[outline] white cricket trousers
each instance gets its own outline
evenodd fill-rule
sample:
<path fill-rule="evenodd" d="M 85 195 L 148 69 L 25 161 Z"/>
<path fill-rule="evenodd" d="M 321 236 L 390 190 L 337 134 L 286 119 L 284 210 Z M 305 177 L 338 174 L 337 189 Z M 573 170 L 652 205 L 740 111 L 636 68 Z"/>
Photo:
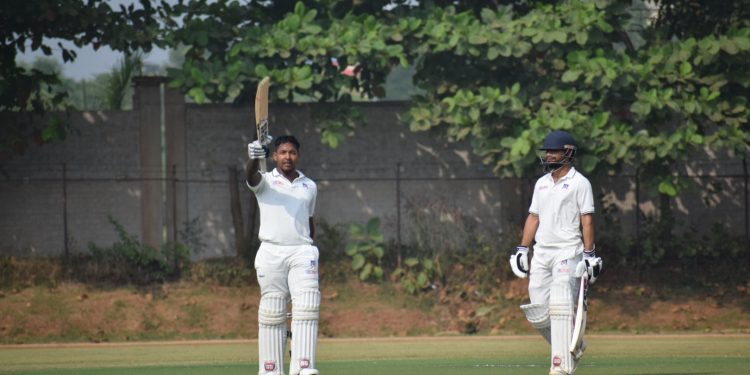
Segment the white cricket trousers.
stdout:
<path fill-rule="evenodd" d="M 570 292 L 569 299 L 572 302 L 576 300 L 580 279 L 574 276 L 577 265 L 582 260 L 582 252 L 572 251 L 551 250 L 540 248 L 535 246 L 531 261 L 528 287 L 530 302 L 533 304 L 539 304 L 548 305 L 550 301 L 552 286 L 565 288 Z"/>
<path fill-rule="evenodd" d="M 286 339 L 287 304 L 291 297 L 292 305 L 292 340 L 290 374 L 298 374 L 302 368 L 315 368 L 315 361 L 320 302 L 319 279 L 319 252 L 316 246 L 310 245 L 282 246 L 262 242 L 255 259 L 255 267 L 261 294 L 258 314 L 259 326 L 259 373 L 283 374 L 284 366 L 284 351 Z"/>

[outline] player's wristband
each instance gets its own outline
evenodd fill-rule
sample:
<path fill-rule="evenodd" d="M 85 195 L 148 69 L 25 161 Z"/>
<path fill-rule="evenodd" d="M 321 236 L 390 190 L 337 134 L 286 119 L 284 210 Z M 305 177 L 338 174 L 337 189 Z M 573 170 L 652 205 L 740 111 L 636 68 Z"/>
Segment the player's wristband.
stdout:
<path fill-rule="evenodd" d="M 596 249 L 595 244 L 594 246 L 591 250 L 587 250 L 584 248 L 583 252 L 585 257 L 595 257 L 596 255 Z"/>

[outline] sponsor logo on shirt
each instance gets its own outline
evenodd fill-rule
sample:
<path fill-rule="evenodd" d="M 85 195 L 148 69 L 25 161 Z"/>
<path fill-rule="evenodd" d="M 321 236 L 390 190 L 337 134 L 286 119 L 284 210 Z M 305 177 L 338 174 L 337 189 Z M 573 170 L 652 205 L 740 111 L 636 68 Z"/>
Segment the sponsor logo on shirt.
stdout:
<path fill-rule="evenodd" d="M 539 190 L 543 190 L 548 188 L 548 185 L 543 185 L 539 187 Z"/>

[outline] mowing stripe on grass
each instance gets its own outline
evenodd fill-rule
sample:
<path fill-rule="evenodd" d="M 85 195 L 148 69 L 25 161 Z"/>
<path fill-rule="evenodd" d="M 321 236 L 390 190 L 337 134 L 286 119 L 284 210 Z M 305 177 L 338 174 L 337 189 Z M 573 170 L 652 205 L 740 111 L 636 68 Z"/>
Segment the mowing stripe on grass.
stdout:
<path fill-rule="evenodd" d="M 386 338 L 362 339 L 320 339 L 319 368 L 323 374 L 342 374 L 355 373 L 363 375 L 388 374 L 394 373 L 447 375 L 459 372 L 474 374 L 512 374 L 519 375 L 544 373 L 548 365 L 548 346 L 541 338 L 534 336 L 493 336 L 473 337 L 454 337 Z M 56 374 L 115 375 L 119 374 L 154 375 L 186 374 L 225 375 L 254 373 L 257 368 L 257 343 L 253 340 L 227 341 L 102 344 L 41 345 L 0 346 L 0 373 L 33 375 Z M 680 335 L 618 336 L 594 335 L 589 337 L 589 349 L 577 374 L 733 374 L 744 373 L 750 365 L 750 335 Z"/>

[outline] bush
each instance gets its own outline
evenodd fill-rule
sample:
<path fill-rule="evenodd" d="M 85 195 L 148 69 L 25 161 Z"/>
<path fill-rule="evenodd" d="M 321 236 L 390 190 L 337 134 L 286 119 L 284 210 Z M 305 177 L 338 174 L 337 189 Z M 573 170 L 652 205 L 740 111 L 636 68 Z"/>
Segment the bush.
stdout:
<path fill-rule="evenodd" d="M 178 279 L 184 266 L 189 263 L 190 250 L 186 245 L 178 243 L 168 243 L 157 249 L 141 243 L 136 236 L 128 233 L 121 224 L 111 217 L 107 217 L 119 236 L 119 241 L 114 243 L 111 247 L 100 247 L 93 243 L 89 243 L 90 254 L 79 254 L 71 263 L 71 276 L 76 280 L 84 282 L 99 282 L 119 284 L 128 284 L 145 285 Z"/>
<path fill-rule="evenodd" d="M 214 259 L 193 263 L 191 266 L 186 277 L 195 282 L 207 283 L 225 286 L 242 286 L 255 284 L 256 280 L 254 269 L 246 266 L 241 262 L 237 262 L 236 259 Z"/>
<path fill-rule="evenodd" d="M 13 257 L 2 257 L 0 260 L 0 288 L 6 289 L 15 288 L 23 288 L 35 286 L 41 286 L 54 287 L 59 283 L 63 273 L 63 268 L 59 260 L 52 258 L 21 259 Z"/>
<path fill-rule="evenodd" d="M 370 279 L 380 282 L 383 278 L 382 260 L 385 253 L 384 236 L 380 228 L 380 218 L 372 218 L 365 225 L 355 224 L 350 224 L 350 240 L 346 247 L 346 254 L 352 257 L 352 270 L 359 272 L 359 278 L 364 281 Z"/>

